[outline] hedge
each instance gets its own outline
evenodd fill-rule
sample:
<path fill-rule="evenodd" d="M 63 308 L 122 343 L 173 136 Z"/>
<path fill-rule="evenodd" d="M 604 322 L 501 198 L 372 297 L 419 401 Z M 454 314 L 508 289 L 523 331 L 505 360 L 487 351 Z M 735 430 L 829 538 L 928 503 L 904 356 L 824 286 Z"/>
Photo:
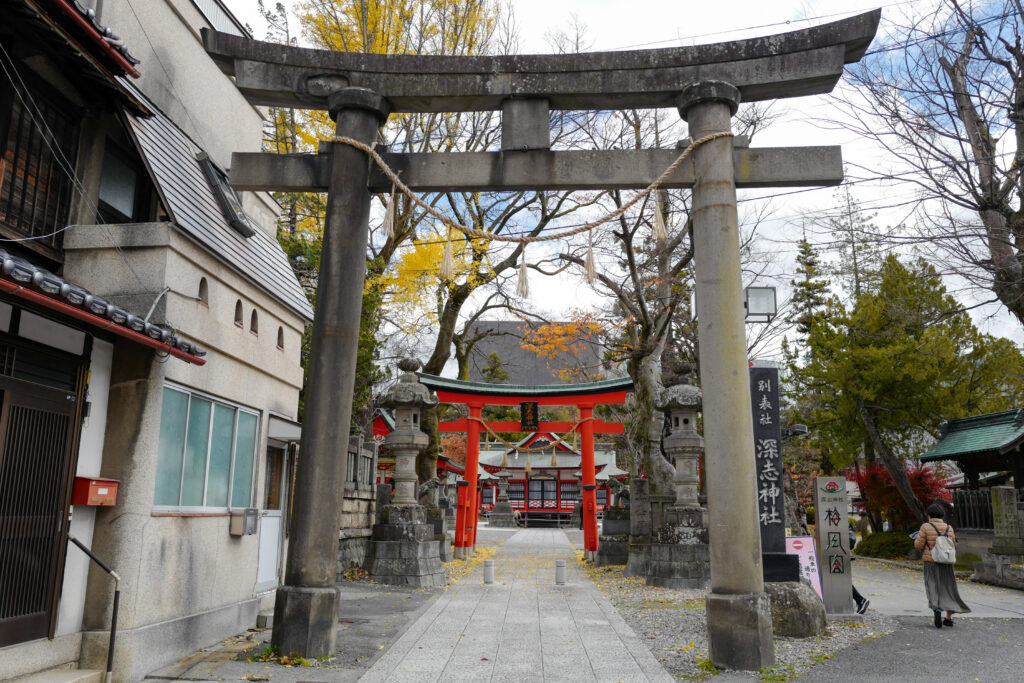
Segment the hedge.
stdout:
<path fill-rule="evenodd" d="M 863 556 L 891 559 L 905 559 L 907 555 L 914 547 L 914 541 L 905 532 L 900 531 L 882 532 L 870 534 L 856 545 L 856 554 Z"/>

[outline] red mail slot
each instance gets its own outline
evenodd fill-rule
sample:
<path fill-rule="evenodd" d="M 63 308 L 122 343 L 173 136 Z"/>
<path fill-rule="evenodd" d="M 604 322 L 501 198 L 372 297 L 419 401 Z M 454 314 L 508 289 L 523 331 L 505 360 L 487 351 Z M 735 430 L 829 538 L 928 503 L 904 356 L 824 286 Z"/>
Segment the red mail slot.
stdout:
<path fill-rule="evenodd" d="M 101 506 L 112 506 L 116 504 L 119 481 L 108 479 L 97 479 L 85 477 L 76 477 L 75 479 L 72 497 L 72 505 Z"/>

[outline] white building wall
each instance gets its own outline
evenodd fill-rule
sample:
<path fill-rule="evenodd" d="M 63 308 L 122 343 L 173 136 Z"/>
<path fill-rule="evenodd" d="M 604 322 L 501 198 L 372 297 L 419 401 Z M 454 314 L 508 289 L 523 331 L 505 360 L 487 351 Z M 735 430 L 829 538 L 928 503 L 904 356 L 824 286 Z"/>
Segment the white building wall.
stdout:
<path fill-rule="evenodd" d="M 107 406 L 113 349 L 113 344 L 94 338 L 90 360 L 88 389 L 89 415 L 82 427 L 76 476 L 99 477 L 107 416 Z M 81 630 L 85 607 L 86 589 L 90 560 L 79 548 L 69 544 L 67 555 L 56 629 L 57 636 L 74 633 Z M 95 521 L 95 508 L 91 506 L 73 506 L 69 532 L 87 546 L 91 548 Z"/>

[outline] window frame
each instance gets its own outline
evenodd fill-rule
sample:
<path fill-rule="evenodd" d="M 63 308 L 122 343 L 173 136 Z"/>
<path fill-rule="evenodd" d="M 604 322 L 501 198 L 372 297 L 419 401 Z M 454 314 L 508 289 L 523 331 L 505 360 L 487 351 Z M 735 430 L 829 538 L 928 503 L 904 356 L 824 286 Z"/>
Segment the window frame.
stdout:
<path fill-rule="evenodd" d="M 234 511 L 252 507 L 256 494 L 261 436 L 261 411 L 228 401 L 205 392 L 189 388 L 171 381 L 165 381 L 161 387 L 161 391 L 169 389 L 186 395 L 188 399 L 184 423 L 185 429 L 182 440 L 182 450 L 181 467 L 179 472 L 179 505 L 164 505 L 155 503 L 157 493 L 154 485 L 152 510 L 155 515 L 204 515 L 217 514 L 226 515 Z M 188 426 L 191 415 L 193 396 L 210 403 L 210 415 L 207 435 L 203 495 L 204 505 L 198 506 L 180 504 L 184 494 L 184 476 L 188 443 Z M 218 404 L 234 410 L 232 427 L 231 456 L 227 477 L 227 506 L 206 506 L 205 501 L 208 494 L 210 469 L 210 454 L 215 421 L 214 416 L 214 409 Z M 251 414 L 255 419 L 255 433 L 253 441 L 252 468 L 248 504 L 243 506 L 232 506 L 234 478 L 236 463 L 239 417 L 241 413 Z M 159 469 L 159 443 L 158 441 L 157 457 Z M 164 419 L 161 406 L 161 424 Z"/>

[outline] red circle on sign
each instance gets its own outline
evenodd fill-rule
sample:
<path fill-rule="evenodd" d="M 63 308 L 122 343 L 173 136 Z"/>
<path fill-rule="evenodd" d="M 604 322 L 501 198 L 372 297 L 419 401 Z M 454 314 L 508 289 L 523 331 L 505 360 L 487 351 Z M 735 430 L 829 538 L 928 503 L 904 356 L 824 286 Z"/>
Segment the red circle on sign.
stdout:
<path fill-rule="evenodd" d="M 799 550 L 802 549 L 802 541 L 798 540 L 794 540 L 793 542 L 792 540 L 792 545 L 795 550 Z"/>
<path fill-rule="evenodd" d="M 828 482 L 825 487 L 825 490 L 829 492 L 835 492 L 839 490 L 839 483 L 832 481 L 834 482 Z"/>

